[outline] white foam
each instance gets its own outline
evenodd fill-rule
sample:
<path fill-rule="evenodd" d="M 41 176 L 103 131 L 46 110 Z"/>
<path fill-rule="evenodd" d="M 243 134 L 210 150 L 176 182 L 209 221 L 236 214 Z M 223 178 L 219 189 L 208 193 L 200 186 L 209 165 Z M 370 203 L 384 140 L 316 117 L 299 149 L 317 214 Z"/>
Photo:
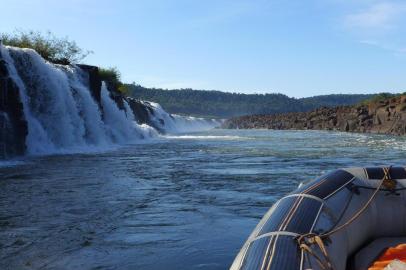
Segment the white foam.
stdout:
<path fill-rule="evenodd" d="M 21 165 L 25 164 L 25 162 L 20 160 L 1 160 L 0 163 L 0 168 L 8 167 L 12 167 Z"/>
<path fill-rule="evenodd" d="M 205 140 L 233 140 L 242 139 L 242 137 L 238 136 L 231 136 L 223 135 L 225 136 L 209 135 L 178 135 L 180 136 L 172 135 L 165 135 L 164 138 L 173 139 L 186 139 Z"/>

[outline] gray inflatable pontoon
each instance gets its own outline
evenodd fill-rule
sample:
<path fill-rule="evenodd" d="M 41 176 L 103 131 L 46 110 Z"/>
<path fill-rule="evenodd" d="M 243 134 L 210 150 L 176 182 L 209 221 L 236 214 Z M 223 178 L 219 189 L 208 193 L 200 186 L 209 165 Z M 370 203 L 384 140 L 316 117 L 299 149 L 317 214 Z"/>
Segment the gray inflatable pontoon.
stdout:
<path fill-rule="evenodd" d="M 351 168 L 333 171 L 307 184 L 301 186 L 295 191 L 276 202 L 259 223 L 240 251 L 232 264 L 231 269 L 301 270 L 309 269 L 320 270 L 330 269 L 339 270 L 350 269 L 354 270 L 367 269 L 376 258 L 388 247 L 402 243 L 406 243 L 406 171 L 404 167 Z"/>

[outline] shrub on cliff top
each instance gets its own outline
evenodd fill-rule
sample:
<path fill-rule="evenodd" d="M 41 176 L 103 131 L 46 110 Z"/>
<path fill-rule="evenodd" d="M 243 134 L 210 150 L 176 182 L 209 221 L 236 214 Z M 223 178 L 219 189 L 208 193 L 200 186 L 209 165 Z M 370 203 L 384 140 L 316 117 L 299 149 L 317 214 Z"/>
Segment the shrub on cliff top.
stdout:
<path fill-rule="evenodd" d="M 57 38 L 49 31 L 44 34 L 40 32 L 32 31 L 25 31 L 17 30 L 11 34 L 5 33 L 0 33 L 0 39 L 4 45 L 6 45 L 23 48 L 30 48 L 36 51 L 45 59 L 51 62 L 59 64 L 67 64 L 76 63 L 82 60 L 92 52 L 90 51 L 85 51 L 78 46 L 75 41 L 72 41 L 67 38 Z"/>
<path fill-rule="evenodd" d="M 111 67 L 107 68 L 99 68 L 99 75 L 102 81 L 105 81 L 107 84 L 111 86 L 120 93 L 125 96 L 130 96 L 130 90 L 127 86 L 127 85 L 122 83 L 121 80 L 121 74 L 119 70 L 115 67 Z"/>
<path fill-rule="evenodd" d="M 117 68 L 115 67 L 112 67 L 108 68 L 99 68 L 99 75 L 102 81 L 104 81 L 115 86 L 116 87 L 120 87 L 118 86 L 122 85 L 121 80 L 121 74 Z"/>

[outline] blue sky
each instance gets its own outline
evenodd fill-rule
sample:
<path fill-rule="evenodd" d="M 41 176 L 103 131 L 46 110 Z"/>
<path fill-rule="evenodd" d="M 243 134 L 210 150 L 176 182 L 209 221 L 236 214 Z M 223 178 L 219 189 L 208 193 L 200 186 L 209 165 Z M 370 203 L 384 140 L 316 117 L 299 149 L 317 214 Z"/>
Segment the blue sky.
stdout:
<path fill-rule="evenodd" d="M 115 66 L 121 71 L 123 80 L 149 86 L 168 88 L 181 88 L 212 89 L 235 92 L 254 93 L 278 92 L 297 97 L 336 93 L 369 93 L 385 91 L 397 92 L 406 90 L 406 1 L 386 0 L 274 0 L 151 0 L 135 1 L 75 0 L 64 1 L 46 0 L 1 0 L 0 32 L 9 32 L 15 29 L 49 30 L 58 36 L 67 36 L 84 48 L 95 52 L 83 62 L 101 66 Z"/>

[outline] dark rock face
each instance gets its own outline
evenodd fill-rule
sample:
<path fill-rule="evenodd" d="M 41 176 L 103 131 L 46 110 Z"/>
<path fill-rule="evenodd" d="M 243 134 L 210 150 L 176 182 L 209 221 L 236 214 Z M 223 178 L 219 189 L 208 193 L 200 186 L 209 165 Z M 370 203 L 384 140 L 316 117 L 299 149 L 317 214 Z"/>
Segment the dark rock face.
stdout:
<path fill-rule="evenodd" d="M 226 121 L 223 125 L 224 128 L 236 129 L 234 128 L 249 129 L 261 128 L 270 129 L 291 129 L 304 130 L 308 129 L 319 130 L 333 130 L 351 132 L 391 134 L 396 135 L 406 135 L 406 96 L 399 96 L 399 97 L 377 102 L 372 102 L 367 105 L 355 106 L 344 106 L 333 108 L 322 107 L 313 111 L 301 113 L 293 113 L 269 115 L 256 115 L 233 118 Z"/>
<path fill-rule="evenodd" d="M 112 88 L 108 88 L 110 93 L 110 97 L 114 100 L 117 105 L 119 109 L 125 111 L 124 102 L 124 97 L 113 90 L 109 90 Z"/>
<path fill-rule="evenodd" d="M 150 114 L 153 113 L 152 109 L 140 101 L 136 99 L 132 98 L 127 98 L 129 105 L 134 113 L 134 115 L 136 119 L 139 124 L 150 124 L 151 120 L 150 118 Z"/>
<path fill-rule="evenodd" d="M 165 121 L 162 119 L 156 117 L 155 114 L 154 110 L 152 106 L 149 102 L 127 97 L 126 99 L 128 103 L 134 114 L 136 120 L 138 124 L 146 124 L 154 128 L 158 131 L 164 135 L 165 131 L 162 127 L 165 125 Z M 152 120 L 154 119 L 159 122 L 159 124 L 156 122 Z"/>
<path fill-rule="evenodd" d="M 102 81 L 99 75 L 99 68 L 95 66 L 94 66 L 79 64 L 78 67 L 84 71 L 86 75 L 88 80 L 87 84 L 92 96 L 101 107 L 101 91 Z M 121 94 L 117 91 L 117 86 L 112 84 L 106 83 L 107 89 L 110 93 L 110 97 L 115 101 L 120 110 L 125 110 L 123 102 L 123 98 Z"/>
<path fill-rule="evenodd" d="M 86 65 L 80 64 L 82 65 L 76 65 L 79 67 L 88 75 L 89 83 L 88 85 L 93 98 L 97 101 L 99 105 L 101 101 L 101 85 L 102 83 L 99 74 L 99 68 L 95 66 Z"/>
<path fill-rule="evenodd" d="M 28 133 L 27 123 L 24 118 L 23 105 L 20 100 L 19 91 L 17 86 L 9 75 L 6 62 L 2 58 L 0 54 L 0 125 L 1 129 L 0 134 L 0 158 L 7 158 L 18 155 L 23 155 L 26 149 L 25 139 Z"/>

